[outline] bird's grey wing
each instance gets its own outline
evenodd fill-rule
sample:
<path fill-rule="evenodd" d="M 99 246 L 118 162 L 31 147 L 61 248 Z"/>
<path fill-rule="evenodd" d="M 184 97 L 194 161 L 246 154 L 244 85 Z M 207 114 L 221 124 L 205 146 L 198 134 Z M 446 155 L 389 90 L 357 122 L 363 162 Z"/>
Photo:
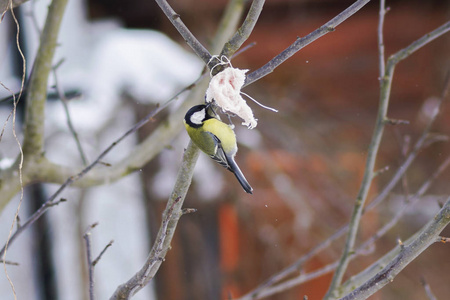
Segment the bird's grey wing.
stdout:
<path fill-rule="evenodd" d="M 227 158 L 222 146 L 221 142 L 218 138 L 217 136 L 210 132 L 205 132 L 206 135 L 207 133 L 212 140 L 213 140 L 215 145 L 214 150 L 214 154 L 210 155 L 211 158 L 224 167 L 229 170 L 230 170 L 230 165 Z"/>

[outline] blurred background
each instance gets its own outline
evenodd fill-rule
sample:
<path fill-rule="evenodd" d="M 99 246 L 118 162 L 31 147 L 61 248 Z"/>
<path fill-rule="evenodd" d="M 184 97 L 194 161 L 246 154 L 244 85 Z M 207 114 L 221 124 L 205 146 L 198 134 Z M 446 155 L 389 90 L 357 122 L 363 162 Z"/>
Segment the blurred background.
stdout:
<path fill-rule="evenodd" d="M 219 299 L 238 298 L 295 261 L 348 222 L 364 170 L 366 155 L 377 113 L 379 93 L 377 40 L 378 4 L 375 0 L 330 33 L 303 49 L 269 75 L 243 90 L 260 102 L 280 110 L 276 114 L 249 102 L 259 123 L 252 132 L 234 121 L 240 146 L 237 161 L 255 191 L 253 195 L 244 194 L 233 176 L 201 155 L 192 187 L 184 204 L 198 211 L 181 219 L 169 252 L 153 283 L 136 295 L 135 299 Z M 54 60 L 66 59 L 58 70 L 59 81 L 65 90 L 81 95 L 68 103 L 81 140 L 91 161 L 108 145 L 154 107 L 197 79 L 203 67 L 154 2 L 146 0 L 69 1 L 60 35 L 61 44 Z M 86 272 L 82 234 L 89 224 L 100 222 L 92 235 L 94 253 L 99 253 L 110 239 L 116 241 L 96 267 L 96 292 L 99 299 L 105 299 L 140 268 L 152 244 L 188 138 L 181 127 L 180 136 L 139 172 L 107 186 L 83 190 L 73 189 L 64 194 L 69 201 L 54 208 L 8 250 L 8 259 L 19 262 L 20 266 L 7 266 L 19 299 L 87 299 Z M 394 76 L 388 117 L 410 122 L 386 127 L 376 166 L 390 169 L 375 178 L 368 202 L 387 184 L 405 157 L 404 148 L 407 140 L 413 145 L 425 127 L 429 109 L 441 94 L 450 68 L 450 37 L 447 33 L 397 65 Z M 247 43 L 257 44 L 232 60 L 233 66 L 252 71 L 262 66 L 294 41 L 319 27 L 348 7 L 354 1 L 334 0 L 267 0 L 260 18 Z M 421 1 L 386 1 L 390 9 L 386 16 L 384 33 L 386 58 L 449 20 L 450 2 L 437 0 Z M 424 277 L 439 300 L 449 294 L 450 265 L 448 245 L 438 244 L 432 246 L 371 299 L 426 299 L 426 293 L 419 280 Z M 448 142 L 437 142 L 422 150 L 402 182 L 382 205 L 364 216 L 357 245 L 369 238 L 392 217 L 406 195 L 414 193 L 450 154 Z M 428 194 L 386 235 L 376 242 L 374 251 L 351 262 L 347 275 L 356 274 L 395 246 L 398 239 L 405 240 L 429 220 L 449 194 L 450 172 L 446 171 L 433 185 Z M 195 36 L 208 47 L 228 1 L 184 0 L 169 2 Z M 64 112 L 59 101 L 48 100 L 47 156 L 61 164 L 80 165 L 79 154 L 67 129 Z M 8 14 L 0 25 L 0 80 L 14 91 L 18 91 L 21 66 L 14 47 L 15 28 Z M 16 11 L 22 24 L 21 33 L 30 71 L 38 39 L 34 18 L 42 27 L 48 1 L 31 1 Z M 273 299 L 320 299 L 326 293 L 332 273 L 268 298 Z M 58 186 L 37 184 L 27 188 L 20 219 L 25 220 Z M 340 239 L 306 263 L 302 271 L 310 272 L 339 259 L 344 240 Z M 170 109 L 109 155 L 107 163 L 118 161 L 163 120 Z M 448 135 L 450 124 L 448 98 L 432 128 L 433 133 Z M 6 133 L 0 148 L 3 168 L 18 153 L 11 134 Z M 1 238 L 5 241 L 18 202 L 16 198 L 1 214 Z M 1 275 L 0 286 L 1 299 L 14 299 L 6 276 Z M 10 112 L 11 104 L 2 104 L 2 116 Z M 9 94 L 2 89 L 0 96 L 5 97 Z M 450 232 L 447 228 L 441 235 L 448 236 Z"/>

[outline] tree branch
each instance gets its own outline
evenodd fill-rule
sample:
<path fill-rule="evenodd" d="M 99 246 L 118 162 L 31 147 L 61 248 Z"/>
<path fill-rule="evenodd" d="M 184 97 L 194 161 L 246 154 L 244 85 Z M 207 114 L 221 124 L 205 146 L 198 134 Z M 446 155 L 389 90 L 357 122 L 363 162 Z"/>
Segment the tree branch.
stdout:
<path fill-rule="evenodd" d="M 52 69 L 55 82 L 55 88 L 61 102 L 63 106 L 66 117 L 67 123 L 69 130 L 73 137 L 78 150 L 84 167 L 88 164 L 88 161 L 82 146 L 78 137 L 78 134 L 73 125 L 67 103 L 68 103 L 68 99 L 67 99 L 63 89 L 60 84 L 58 78 L 57 72 L 57 68 L 62 64 L 63 60 L 62 60 Z"/>
<path fill-rule="evenodd" d="M 450 72 L 446 80 L 437 105 L 435 109 L 435 113 L 430 117 L 426 126 L 412 149 L 387 184 L 373 201 L 368 204 L 363 210 L 363 214 L 377 207 L 382 201 L 386 199 L 389 194 L 402 178 L 413 162 L 417 157 L 420 151 L 424 148 L 429 137 L 430 130 L 440 111 L 443 101 L 445 100 L 450 89 Z M 304 264 L 306 262 L 323 250 L 328 248 L 333 242 L 348 232 L 349 224 L 346 224 L 337 231 L 331 236 L 316 246 L 292 264 L 279 272 L 272 276 L 253 290 L 241 298 L 241 300 L 248 299 L 259 299 L 261 295 L 271 295 L 271 286 L 289 277 L 300 270 Z M 450 156 L 441 165 L 438 169 L 422 186 L 417 193 L 415 197 L 421 197 L 428 189 L 431 184 L 447 167 L 450 162 Z M 305 282 L 300 280 L 294 282 L 298 284 Z M 274 290 L 278 290 L 275 286 Z M 338 266 L 337 265 L 332 270 Z"/>
<path fill-rule="evenodd" d="M 179 218 L 185 213 L 195 211 L 191 209 L 181 210 L 182 206 L 188 190 L 191 183 L 195 165 L 200 151 L 192 142 L 190 142 L 183 156 L 183 161 L 179 171 L 173 191 L 163 213 L 163 220 L 157 235 L 156 241 L 143 268 L 128 281 L 117 288 L 111 299 L 128 299 L 146 285 L 154 276 L 159 269 L 167 252 L 170 248 L 170 244 L 174 234 Z M 220 41 L 226 38 L 225 34 L 232 28 L 236 28 L 236 23 L 232 22 L 227 23 L 221 22 L 227 28 L 220 28 L 214 39 L 216 41 Z M 208 80 L 204 80 L 194 89 L 192 99 L 200 99 L 204 93 Z M 222 45 L 216 44 L 212 46 L 215 53 Z M 231 1 L 229 5 L 239 7 L 237 2 Z M 227 12 L 234 11 L 228 7 Z M 242 13 L 236 10 L 236 13 Z M 182 120 L 182 117 L 177 120 Z"/>
<path fill-rule="evenodd" d="M 79 168 L 73 168 L 60 165 L 51 162 L 44 157 L 37 159 L 29 159 L 27 167 L 27 172 L 24 172 L 23 181 L 24 185 L 34 181 L 72 185 L 79 187 L 87 187 L 99 185 L 115 181 L 139 169 L 159 153 L 179 132 L 182 125 L 183 116 L 188 107 L 197 102 L 201 95 L 197 93 L 185 100 L 178 110 L 169 116 L 167 121 L 164 122 L 154 130 L 152 134 L 145 139 L 142 143 L 138 145 L 121 161 L 108 168 L 94 168 L 100 160 L 120 142 L 140 128 L 166 107 L 182 93 L 189 90 L 197 84 L 195 83 L 182 90 L 164 104 L 160 106 L 138 122 L 131 128 L 116 140 L 106 149 L 91 164 L 81 171 L 82 176 Z M 0 210 L 2 210 L 12 197 L 20 190 L 20 186 L 16 170 L 18 162 L 6 170 L 0 170 Z M 73 177 L 77 178 L 67 183 Z"/>
<path fill-rule="evenodd" d="M 40 174 L 40 169 L 35 167 L 44 160 L 43 153 L 45 104 L 47 93 L 47 81 L 57 41 L 57 36 L 67 0 L 53 0 L 50 6 L 43 31 L 40 40 L 40 44 L 28 85 L 27 89 L 24 133 L 23 154 L 19 154 L 14 164 L 6 170 L 0 170 L 0 211 L 21 188 L 22 184 L 25 185 L 32 181 L 37 179 Z M 23 168 L 19 175 L 17 170 L 22 163 L 23 159 Z"/>
<path fill-rule="evenodd" d="M 28 91 L 26 98 L 24 137 L 23 149 L 25 157 L 25 161 L 24 168 L 26 168 L 26 161 L 32 157 L 41 157 L 43 150 L 44 132 L 45 106 L 47 95 L 47 85 L 49 74 L 52 68 L 52 61 L 57 43 L 59 29 L 67 2 L 67 0 L 53 0 L 50 6 L 44 27 L 40 39 L 40 45 L 36 57 L 31 75 L 29 80 Z"/>
<path fill-rule="evenodd" d="M 0 0 L 0 19 L 1 19 L 2 15 L 11 8 L 11 3 L 13 8 L 14 8 L 23 4 L 24 3 L 30 1 L 28 0 Z M 1 23 L 1 20 L 0 21 Z"/>
<path fill-rule="evenodd" d="M 93 223 L 95 224 L 90 225 L 83 235 L 84 241 L 85 239 L 86 253 L 88 267 L 89 279 L 89 299 L 91 300 L 95 300 L 94 287 L 94 266 L 92 258 L 91 237 L 90 239 L 91 231 L 92 229 L 98 225 L 98 223 Z"/>
<path fill-rule="evenodd" d="M 437 300 L 437 299 L 433 293 L 429 285 L 422 276 L 421 281 L 421 283 L 424 288 L 425 291 L 427 296 L 428 300 Z"/>
<path fill-rule="evenodd" d="M 253 0 L 252 4 L 246 17 L 242 25 L 228 42 L 223 46 L 220 56 L 225 56 L 229 58 L 237 51 L 248 38 L 253 30 L 259 17 L 264 5 L 265 0 Z M 220 69 L 215 67 L 214 72 L 219 73 Z M 214 68 L 214 62 L 210 62 L 213 64 L 208 66 L 211 70 L 213 66 Z"/>
<path fill-rule="evenodd" d="M 378 27 L 378 42 L 379 64 L 379 73 L 380 81 L 383 76 L 384 76 L 385 72 L 385 57 L 383 32 L 385 13 L 386 15 L 385 0 L 380 0 L 379 16 Z"/>
<path fill-rule="evenodd" d="M 353 250 L 362 213 L 367 196 L 374 175 L 374 171 L 375 162 L 383 133 L 387 114 L 391 85 L 396 64 L 410 55 L 428 43 L 450 30 L 450 22 L 448 22 L 419 39 L 390 57 L 387 62 L 386 70 L 381 82 L 380 93 L 379 110 L 377 115 L 377 119 L 372 138 L 369 148 L 363 180 L 356 201 L 349 225 L 349 230 L 343 253 L 338 267 L 333 277 L 332 282 L 324 299 L 331 299 L 337 297 L 337 290 L 341 283 L 349 262 L 349 258 Z"/>
<path fill-rule="evenodd" d="M 277 67 L 300 50 L 314 41 L 326 34 L 330 32 L 334 31 L 337 26 L 361 9 L 366 4 L 371 0 L 358 0 L 337 16 L 328 22 L 306 36 L 302 38 L 297 38 L 297 40 L 282 52 L 262 67 L 258 69 L 247 75 L 246 80 L 244 86 L 250 85 L 252 83 L 258 80 L 272 72 Z"/>
<path fill-rule="evenodd" d="M 96 160 L 86 167 L 80 172 L 73 176 L 69 176 L 66 180 L 54 194 L 34 213 L 30 217 L 10 238 L 9 243 L 10 244 L 26 229 L 32 224 L 51 207 L 55 205 L 55 200 L 61 193 L 64 189 L 85 176 L 88 173 L 118 144 L 128 136 L 136 131 L 151 119 L 155 115 L 165 108 L 170 102 L 167 102 L 165 105 L 161 106 L 149 113 L 146 117 L 141 120 L 114 142 L 105 150 L 98 156 Z M 52 164 L 45 159 L 43 159 L 40 165 L 46 164 L 47 168 L 44 169 L 48 171 L 49 167 L 54 166 L 55 171 L 60 169 L 60 167 Z M 0 251 L 0 255 L 4 255 L 3 254 L 5 247 Z"/>
<path fill-rule="evenodd" d="M 338 261 L 329 264 L 317 270 L 307 273 L 302 273 L 297 276 L 283 282 L 280 281 L 292 276 L 295 272 L 299 272 L 305 262 L 322 250 L 330 246 L 333 241 L 344 234 L 348 228 L 348 225 L 339 230 L 332 236 L 314 248 L 295 263 L 272 277 L 257 288 L 238 299 L 241 300 L 248 300 L 261 299 L 286 290 L 293 287 L 329 273 L 336 269 L 338 265 Z M 381 228 L 370 238 L 356 249 L 356 251 L 350 256 L 350 261 L 365 253 L 367 248 L 371 246 L 394 226 L 406 212 L 408 208 L 414 206 L 428 190 L 433 182 L 450 166 L 450 155 L 439 167 L 422 185 L 413 197 L 399 209 L 393 218 Z M 278 282 L 282 283 L 276 284 Z"/>
<path fill-rule="evenodd" d="M 207 65 L 211 58 L 211 54 L 208 51 L 197 39 L 189 30 L 186 26 L 181 20 L 180 15 L 176 13 L 168 3 L 164 0 L 155 0 L 169 20 L 178 31 L 183 38 L 186 42 L 194 51 L 198 55 L 199 59 L 200 57 Z"/>
<path fill-rule="evenodd" d="M 163 261 L 168 250 L 179 219 L 183 213 L 181 209 L 192 179 L 194 167 L 199 155 L 199 149 L 191 142 L 190 142 L 183 156 L 183 161 L 179 171 L 174 189 L 170 197 L 163 215 L 163 220 L 150 254 L 141 270 L 125 283 L 119 286 L 111 298 L 111 300 L 128 299 L 145 286 L 155 275 Z"/>
<path fill-rule="evenodd" d="M 93 259 L 92 255 L 91 238 L 91 230 L 95 228 L 98 224 L 97 222 L 89 226 L 83 235 L 84 241 L 85 239 L 86 253 L 87 261 L 89 277 L 89 299 L 91 300 L 95 300 L 94 285 L 94 269 L 96 265 L 109 247 L 112 246 L 113 241 L 110 241 L 104 248 L 97 257 L 96 259 Z"/>
<path fill-rule="evenodd" d="M 412 261 L 432 244 L 438 241 L 440 232 L 450 223 L 450 197 L 445 204 L 435 217 L 425 226 L 422 229 L 417 236 L 410 239 L 412 240 L 401 244 L 391 251 L 392 252 L 396 253 L 393 259 L 391 259 L 388 263 L 384 262 L 385 267 L 366 282 L 341 299 L 343 300 L 366 299 L 387 284 L 393 281 L 394 277 Z M 383 265 L 383 262 L 379 261 L 378 260 L 377 265 Z"/>

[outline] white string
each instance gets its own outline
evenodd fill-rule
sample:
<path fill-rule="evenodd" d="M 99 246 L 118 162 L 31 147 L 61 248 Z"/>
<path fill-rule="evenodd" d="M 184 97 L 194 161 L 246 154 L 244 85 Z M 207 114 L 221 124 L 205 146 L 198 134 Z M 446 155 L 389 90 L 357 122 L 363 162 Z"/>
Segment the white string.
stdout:
<path fill-rule="evenodd" d="M 260 106 L 266 109 L 274 112 L 278 112 L 278 110 L 264 105 L 260 103 L 253 98 L 247 94 L 241 91 L 240 93 L 245 96 L 247 97 Z"/>
<path fill-rule="evenodd" d="M 220 65 L 230 65 L 228 66 L 232 67 L 232 65 L 229 59 L 224 55 L 222 55 L 219 59 L 219 55 L 212 55 L 212 56 L 209 61 L 208 64 L 209 65 L 213 59 L 217 59 L 219 62 L 210 69 L 210 75 L 211 79 L 213 77 L 212 73 L 215 68 Z"/>

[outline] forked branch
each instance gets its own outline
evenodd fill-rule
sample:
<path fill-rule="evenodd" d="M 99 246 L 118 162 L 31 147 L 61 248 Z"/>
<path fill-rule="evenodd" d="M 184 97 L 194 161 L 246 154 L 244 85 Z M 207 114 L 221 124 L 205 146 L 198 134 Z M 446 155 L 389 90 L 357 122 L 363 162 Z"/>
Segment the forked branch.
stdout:
<path fill-rule="evenodd" d="M 349 262 L 351 254 L 356 240 L 356 236 L 367 195 L 374 175 L 374 168 L 377 155 L 387 118 L 387 114 L 391 85 L 396 64 L 410 55 L 422 47 L 450 30 L 450 22 L 448 22 L 414 42 L 410 45 L 391 56 L 387 61 L 385 73 L 381 81 L 379 107 L 376 123 L 369 148 L 363 180 L 355 204 L 349 225 L 349 230 L 343 253 L 338 267 L 333 277 L 333 279 L 325 299 L 332 299 L 338 297 L 338 289 L 341 283 Z"/>

